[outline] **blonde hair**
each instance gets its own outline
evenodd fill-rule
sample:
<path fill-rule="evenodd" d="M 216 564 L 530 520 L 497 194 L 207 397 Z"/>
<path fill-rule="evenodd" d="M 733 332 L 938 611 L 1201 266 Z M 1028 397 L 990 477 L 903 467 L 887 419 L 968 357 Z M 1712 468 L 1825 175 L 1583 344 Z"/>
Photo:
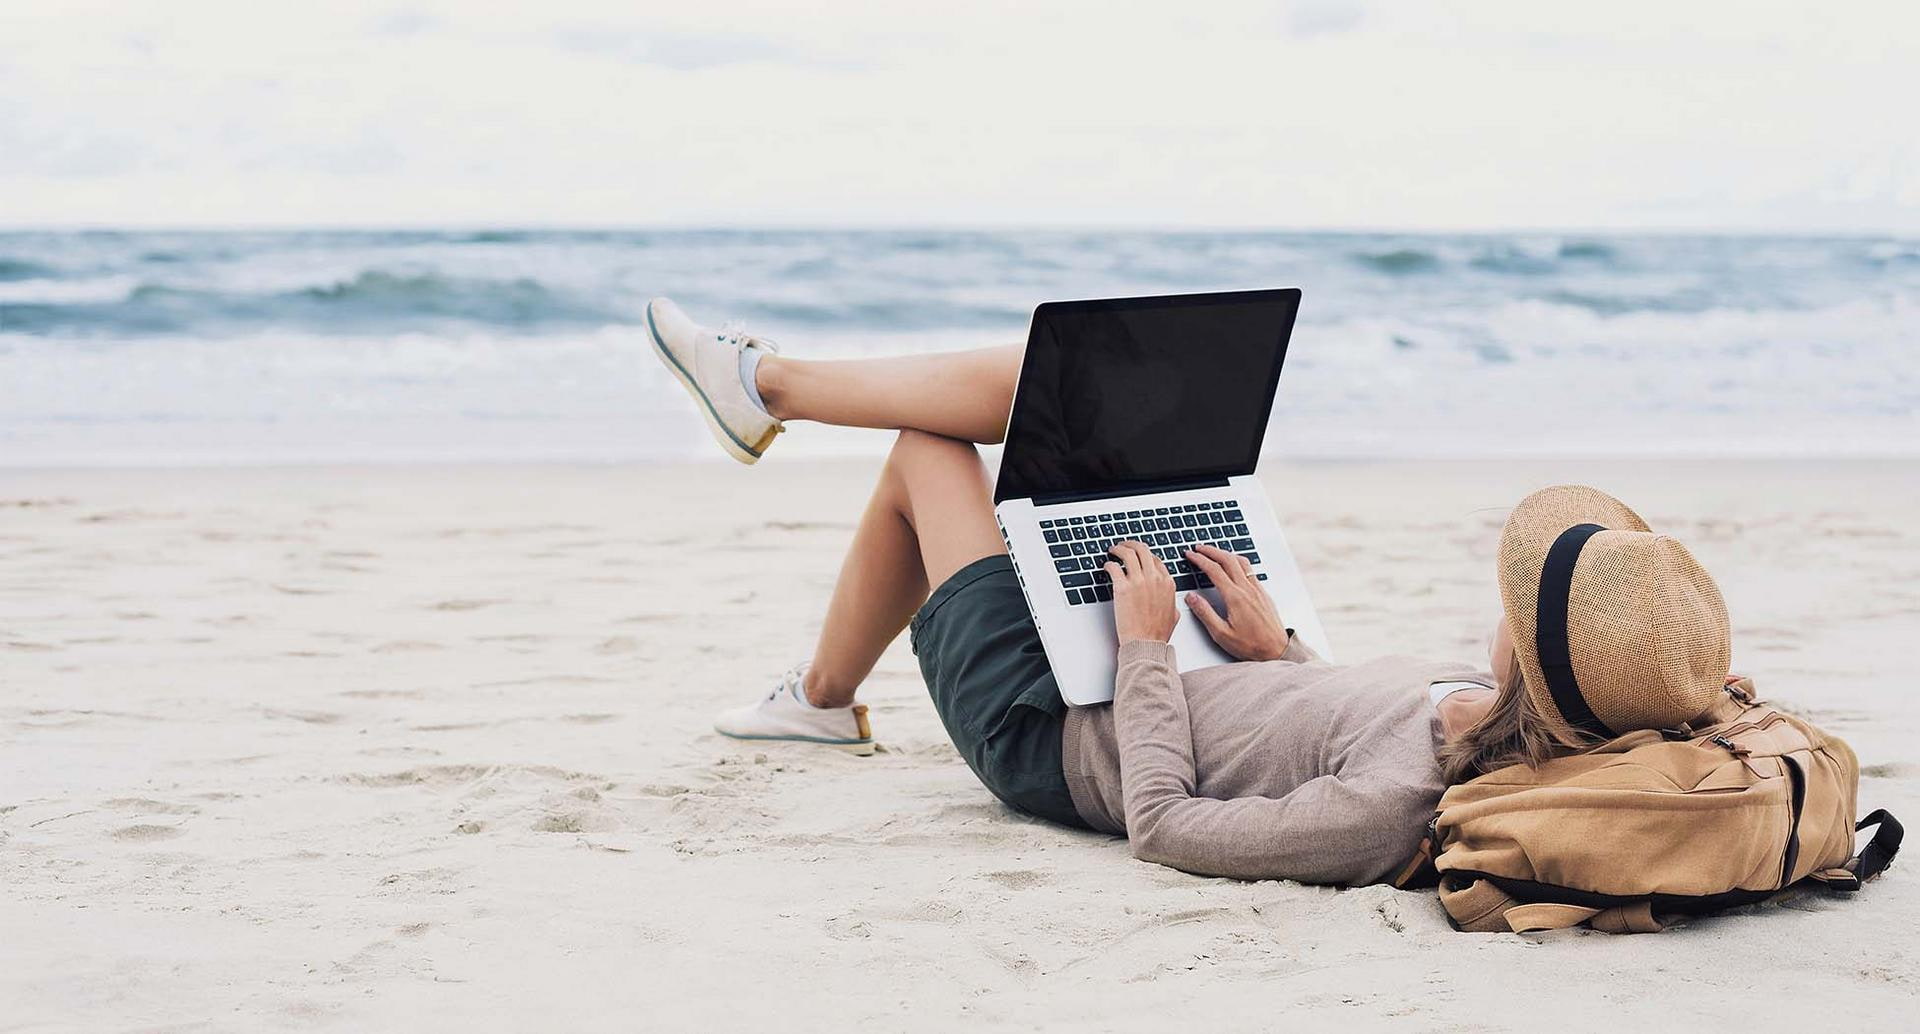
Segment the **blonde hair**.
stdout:
<path fill-rule="evenodd" d="M 1510 660 L 1493 703 L 1487 714 L 1460 736 L 1444 745 L 1439 756 L 1444 779 L 1450 785 L 1514 764 L 1536 766 L 1552 757 L 1599 742 L 1574 730 L 1571 743 L 1565 735 L 1556 734 L 1552 725 L 1533 700 L 1516 656 Z"/>

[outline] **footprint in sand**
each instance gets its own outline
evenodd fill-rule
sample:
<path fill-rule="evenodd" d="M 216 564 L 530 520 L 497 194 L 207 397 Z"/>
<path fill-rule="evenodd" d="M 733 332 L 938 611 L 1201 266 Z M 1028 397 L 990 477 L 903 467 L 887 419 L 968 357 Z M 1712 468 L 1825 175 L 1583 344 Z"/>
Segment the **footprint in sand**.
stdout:
<path fill-rule="evenodd" d="M 178 827 L 150 824 L 137 824 L 114 831 L 111 835 L 114 839 L 131 842 L 151 842 L 170 839 L 180 836 L 182 832 Z"/>
<path fill-rule="evenodd" d="M 579 813 L 555 813 L 541 816 L 531 827 L 534 831 L 560 833 L 581 833 L 586 831 L 587 825 L 585 817 Z"/>
<path fill-rule="evenodd" d="M 511 602 L 509 600 L 496 598 L 477 598 L 473 599 L 454 599 L 437 602 L 428 606 L 427 609 L 439 611 L 470 611 Z"/>
<path fill-rule="evenodd" d="M 376 645 L 370 648 L 371 652 L 384 654 L 410 652 L 423 652 L 445 650 L 444 645 L 435 642 L 416 640 L 391 640 Z"/>
<path fill-rule="evenodd" d="M 1033 870 L 1008 870 L 983 873 L 982 878 L 1006 888 L 1017 890 L 1046 885 L 1051 882 L 1051 877 L 1043 871 Z"/>
<path fill-rule="evenodd" d="M 261 712 L 267 718 L 282 720 L 291 720 L 307 724 L 324 725 L 336 724 L 341 721 L 343 716 L 337 713 L 317 711 L 263 708 Z"/>
<path fill-rule="evenodd" d="M 149 798 L 125 797 L 111 799 L 103 802 L 103 807 L 139 815 L 181 815 L 198 813 L 200 809 L 194 805 L 178 804 Z"/>

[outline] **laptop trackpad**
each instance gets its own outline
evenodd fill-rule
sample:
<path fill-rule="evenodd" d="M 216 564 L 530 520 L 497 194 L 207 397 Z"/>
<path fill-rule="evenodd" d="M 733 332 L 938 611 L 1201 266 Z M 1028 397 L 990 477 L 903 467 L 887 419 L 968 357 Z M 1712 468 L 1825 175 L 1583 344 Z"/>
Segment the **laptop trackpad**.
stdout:
<path fill-rule="evenodd" d="M 1215 643 L 1200 620 L 1189 611 L 1183 600 L 1177 600 L 1176 605 L 1179 620 L 1169 642 L 1175 649 L 1176 660 L 1179 670 L 1186 671 L 1236 662 L 1236 658 L 1229 655 Z M 1217 612 L 1220 608 L 1216 593 L 1208 592 L 1209 602 L 1214 604 Z"/>

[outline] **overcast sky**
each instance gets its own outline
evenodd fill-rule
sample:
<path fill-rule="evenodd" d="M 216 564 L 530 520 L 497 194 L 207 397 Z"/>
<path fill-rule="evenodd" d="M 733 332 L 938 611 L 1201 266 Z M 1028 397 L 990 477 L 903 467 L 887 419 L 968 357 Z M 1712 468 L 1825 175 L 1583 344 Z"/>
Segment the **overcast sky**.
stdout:
<path fill-rule="evenodd" d="M 793 0 L 355 2 L 0 0 L 0 225 L 398 225 L 1098 225 L 1440 228 L 1683 228 L 1920 232 L 1920 4 L 1671 0 L 1594 3 L 1347 0 L 1045 3 Z"/>

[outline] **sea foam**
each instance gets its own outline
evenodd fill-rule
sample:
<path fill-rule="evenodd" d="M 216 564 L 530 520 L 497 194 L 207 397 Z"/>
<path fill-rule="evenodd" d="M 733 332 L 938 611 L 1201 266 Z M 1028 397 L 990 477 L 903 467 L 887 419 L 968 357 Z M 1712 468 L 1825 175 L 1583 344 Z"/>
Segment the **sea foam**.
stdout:
<path fill-rule="evenodd" d="M 650 356 L 641 323 L 647 297 L 669 294 L 705 321 L 739 318 L 799 356 L 916 353 L 1021 340 L 1033 305 L 1048 299 L 1299 285 L 1306 296 L 1276 404 L 1270 446 L 1297 455 L 1482 455 L 1521 452 L 1908 453 L 1920 448 L 1920 244 L 1906 239 L 1212 233 L 501 230 L 472 232 L 0 233 L 0 463 L 682 458 L 712 454 L 681 390 Z M 782 452 L 879 450 L 882 436 L 798 434 L 782 441 Z"/>

